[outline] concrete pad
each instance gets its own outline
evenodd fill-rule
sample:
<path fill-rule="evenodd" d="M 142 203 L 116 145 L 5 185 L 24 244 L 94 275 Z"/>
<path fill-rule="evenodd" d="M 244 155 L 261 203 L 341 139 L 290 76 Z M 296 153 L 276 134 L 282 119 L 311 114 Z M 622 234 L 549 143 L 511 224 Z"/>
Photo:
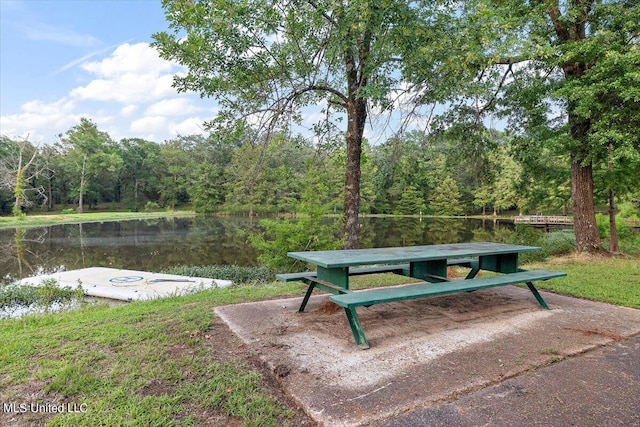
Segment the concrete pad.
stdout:
<path fill-rule="evenodd" d="M 343 310 L 326 310 L 327 295 L 312 296 L 305 313 L 296 313 L 302 298 L 286 299 L 217 307 L 215 311 L 243 341 L 250 345 L 279 377 L 284 388 L 319 425 L 344 426 L 365 425 L 417 409 L 453 401 L 466 394 L 497 384 L 522 373 L 618 340 L 640 333 L 640 310 L 626 308 L 546 293 L 541 293 L 553 310 L 543 310 L 527 289 L 509 286 L 496 289 L 380 305 L 357 309 L 371 348 L 363 351 L 356 347 Z"/>

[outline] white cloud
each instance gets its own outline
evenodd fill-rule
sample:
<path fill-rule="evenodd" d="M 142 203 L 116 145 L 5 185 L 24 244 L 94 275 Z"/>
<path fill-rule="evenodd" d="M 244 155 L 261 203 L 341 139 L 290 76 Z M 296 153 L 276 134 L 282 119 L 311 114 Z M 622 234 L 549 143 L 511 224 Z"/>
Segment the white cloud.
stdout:
<path fill-rule="evenodd" d="M 63 133 L 66 129 L 80 122 L 81 115 L 74 113 L 75 103 L 66 97 L 52 103 L 46 103 L 40 100 L 36 100 L 30 101 L 22 105 L 20 113 L 0 116 L 0 133 L 12 137 L 28 137 L 32 142 L 50 141 L 56 134 Z"/>
<path fill-rule="evenodd" d="M 120 114 L 125 117 L 126 117 L 133 115 L 137 110 L 138 112 L 139 107 L 138 105 L 131 104 L 124 107 L 120 110 Z"/>
<path fill-rule="evenodd" d="M 166 128 L 167 123 L 167 119 L 162 116 L 148 116 L 138 119 L 134 120 L 131 124 L 129 129 L 133 132 L 142 133 L 157 132 Z"/>
<path fill-rule="evenodd" d="M 54 71 L 51 75 L 55 75 L 61 72 L 79 65 L 85 63 L 89 59 L 93 57 L 104 53 L 119 45 L 112 45 L 114 46 L 109 46 L 92 52 L 84 56 L 69 62 L 61 67 Z"/>
<path fill-rule="evenodd" d="M 159 57 L 157 52 L 146 43 L 130 44 L 126 43 L 119 46 L 106 57 L 98 61 L 86 62 L 100 53 L 93 53 L 83 58 L 84 62 L 74 61 L 59 69 L 57 73 L 68 72 L 70 68 L 81 72 L 78 77 L 84 80 L 84 85 L 70 88 L 67 95 L 53 102 L 34 100 L 23 103 L 19 112 L 0 116 L 0 133 L 12 137 L 28 137 L 35 142 L 52 142 L 56 135 L 63 133 L 80 122 L 81 117 L 89 118 L 102 130 L 106 131 L 115 139 L 139 137 L 159 142 L 179 135 L 204 134 L 203 121 L 212 119 L 217 110 L 214 100 L 202 100 L 188 94 L 178 94 L 172 86 L 173 76 L 185 72 L 182 68 Z"/>
<path fill-rule="evenodd" d="M 165 99 L 153 104 L 146 109 L 145 113 L 149 115 L 178 116 L 192 113 L 201 109 L 194 105 L 190 99 L 186 98 L 175 98 L 171 99 Z"/>
<path fill-rule="evenodd" d="M 176 124 L 171 127 L 171 132 L 176 135 L 187 135 L 200 134 L 205 133 L 203 124 L 205 120 L 199 117 L 192 117 L 187 119 L 186 119 L 181 122 Z"/>
<path fill-rule="evenodd" d="M 134 44 L 124 43 L 117 47 L 111 56 L 101 61 L 88 62 L 83 64 L 82 68 L 87 71 L 101 77 L 116 78 L 122 75 L 131 73 L 139 75 L 158 75 L 164 72 L 171 72 L 176 65 L 159 57 L 158 52 L 146 43 L 138 43 Z"/>
<path fill-rule="evenodd" d="M 177 93 L 172 86 L 173 76 L 177 70 L 175 65 L 160 58 L 156 50 L 152 48 L 146 43 L 129 44 L 125 43 L 117 48 L 111 56 L 100 61 L 89 62 L 82 65 L 82 69 L 99 77 L 92 81 L 88 85 L 74 89 L 69 93 L 73 97 L 83 100 L 114 101 L 128 104 L 140 102 L 151 102 Z"/>
<path fill-rule="evenodd" d="M 86 47 L 97 46 L 103 43 L 92 35 L 79 33 L 75 31 L 63 28 L 59 28 L 38 22 L 26 23 L 19 26 L 20 30 L 31 40 L 42 41 L 46 41 L 69 46 Z"/>

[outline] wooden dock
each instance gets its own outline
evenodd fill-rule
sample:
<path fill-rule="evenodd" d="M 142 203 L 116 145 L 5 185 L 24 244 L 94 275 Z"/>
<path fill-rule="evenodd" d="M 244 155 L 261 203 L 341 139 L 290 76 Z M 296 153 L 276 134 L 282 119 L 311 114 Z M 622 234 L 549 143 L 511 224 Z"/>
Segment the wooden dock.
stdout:
<path fill-rule="evenodd" d="M 523 224 L 530 225 L 535 227 L 544 228 L 548 231 L 552 227 L 573 227 L 573 218 L 568 216 L 560 216 L 538 215 L 529 215 L 527 216 L 518 216 L 514 217 L 514 224 Z"/>

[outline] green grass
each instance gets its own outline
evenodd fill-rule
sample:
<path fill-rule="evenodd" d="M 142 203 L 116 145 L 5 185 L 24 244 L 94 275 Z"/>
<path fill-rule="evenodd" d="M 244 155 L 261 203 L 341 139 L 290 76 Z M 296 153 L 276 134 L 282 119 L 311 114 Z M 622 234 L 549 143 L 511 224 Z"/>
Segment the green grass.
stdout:
<path fill-rule="evenodd" d="M 239 420 L 246 426 L 286 426 L 291 412 L 266 392 L 262 376 L 241 361 L 218 361 L 216 343 L 206 338 L 212 327 L 213 306 L 303 292 L 299 284 L 272 284 L 258 287 L 235 287 L 219 290 L 211 290 L 188 296 L 133 303 L 115 307 L 103 306 L 90 306 L 64 313 L 27 316 L 23 318 L 0 321 L 0 402 L 60 401 L 86 405 L 87 413 L 51 414 L 47 421 L 52 426 L 117 425 L 202 425 L 209 422 L 202 414 L 211 413 L 219 418 L 218 424 L 225 425 L 230 420 Z M 24 391 L 35 386 L 38 392 L 35 397 L 23 397 Z"/>
<path fill-rule="evenodd" d="M 217 329 L 213 306 L 260 300 L 291 295 L 302 296 L 304 288 L 303 284 L 276 282 L 258 286 L 244 286 L 204 291 L 196 294 L 111 307 L 104 305 L 86 306 L 74 311 L 27 316 L 23 318 L 0 321 L 0 402 L 67 402 L 86 405 L 86 413 L 41 414 L 24 424 L 59 426 L 111 425 L 178 426 L 217 425 L 274 426 L 293 424 L 291 409 L 274 396 L 261 373 L 247 363 L 243 355 L 231 358 L 219 347 L 215 337 Z M 560 293 L 640 309 L 640 263 L 638 259 L 594 258 L 568 258 L 527 265 L 526 268 L 542 268 L 568 272 L 568 277 L 537 283 L 538 287 Z M 405 282 L 407 278 L 386 274 L 354 277 L 352 283 L 354 288 Z M 550 355 L 556 350 L 548 349 Z"/>
<path fill-rule="evenodd" d="M 11 216 L 0 217 L 0 228 L 29 227 L 36 227 L 60 224 L 71 224 L 97 222 L 116 221 L 138 219 L 147 219 L 169 217 L 179 217 L 192 216 L 197 215 L 191 211 L 165 211 L 163 212 L 92 212 L 82 213 L 31 215 L 27 215 L 18 218 Z"/>
<path fill-rule="evenodd" d="M 636 258 L 581 258 L 574 259 L 568 258 L 535 263 L 525 266 L 529 269 L 538 268 L 567 272 L 567 277 L 559 278 L 548 281 L 536 282 L 536 287 L 562 294 L 634 308 L 640 309 L 640 259 Z"/>

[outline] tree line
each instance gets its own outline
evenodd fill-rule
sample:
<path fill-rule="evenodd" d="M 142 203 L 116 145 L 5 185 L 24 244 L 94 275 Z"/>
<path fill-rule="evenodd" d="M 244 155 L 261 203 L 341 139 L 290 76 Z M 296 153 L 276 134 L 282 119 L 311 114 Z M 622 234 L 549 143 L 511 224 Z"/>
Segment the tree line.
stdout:
<path fill-rule="evenodd" d="M 117 142 L 88 119 L 81 119 L 80 123 L 66 131 L 56 143 L 37 146 L 25 140 L 16 140 L 3 136 L 0 141 L 1 210 L 4 214 L 57 209 L 72 209 L 81 212 L 111 204 L 127 210 L 171 209 L 187 206 L 204 213 L 221 212 L 245 214 L 315 212 L 322 214 L 342 213 L 344 200 L 345 148 L 339 144 L 314 144 L 306 138 L 281 133 L 264 140 L 248 126 L 234 138 L 219 134 L 180 136 L 160 144 L 142 139 L 125 138 Z M 440 215 L 494 214 L 515 209 L 519 213 L 568 213 L 571 207 L 570 172 L 567 161 L 551 152 L 540 151 L 534 160 L 520 161 L 517 141 L 506 132 L 486 129 L 472 139 L 463 139 L 454 127 L 435 132 L 413 131 L 391 138 L 379 145 L 364 144 L 362 159 L 361 212 L 371 214 Z M 630 213 L 640 201 L 640 190 L 618 193 L 618 198 Z M 608 167 L 606 163 L 596 170 L 596 176 L 603 180 Z M 603 205 L 608 204 L 608 193 L 600 192 L 596 201 Z"/>

